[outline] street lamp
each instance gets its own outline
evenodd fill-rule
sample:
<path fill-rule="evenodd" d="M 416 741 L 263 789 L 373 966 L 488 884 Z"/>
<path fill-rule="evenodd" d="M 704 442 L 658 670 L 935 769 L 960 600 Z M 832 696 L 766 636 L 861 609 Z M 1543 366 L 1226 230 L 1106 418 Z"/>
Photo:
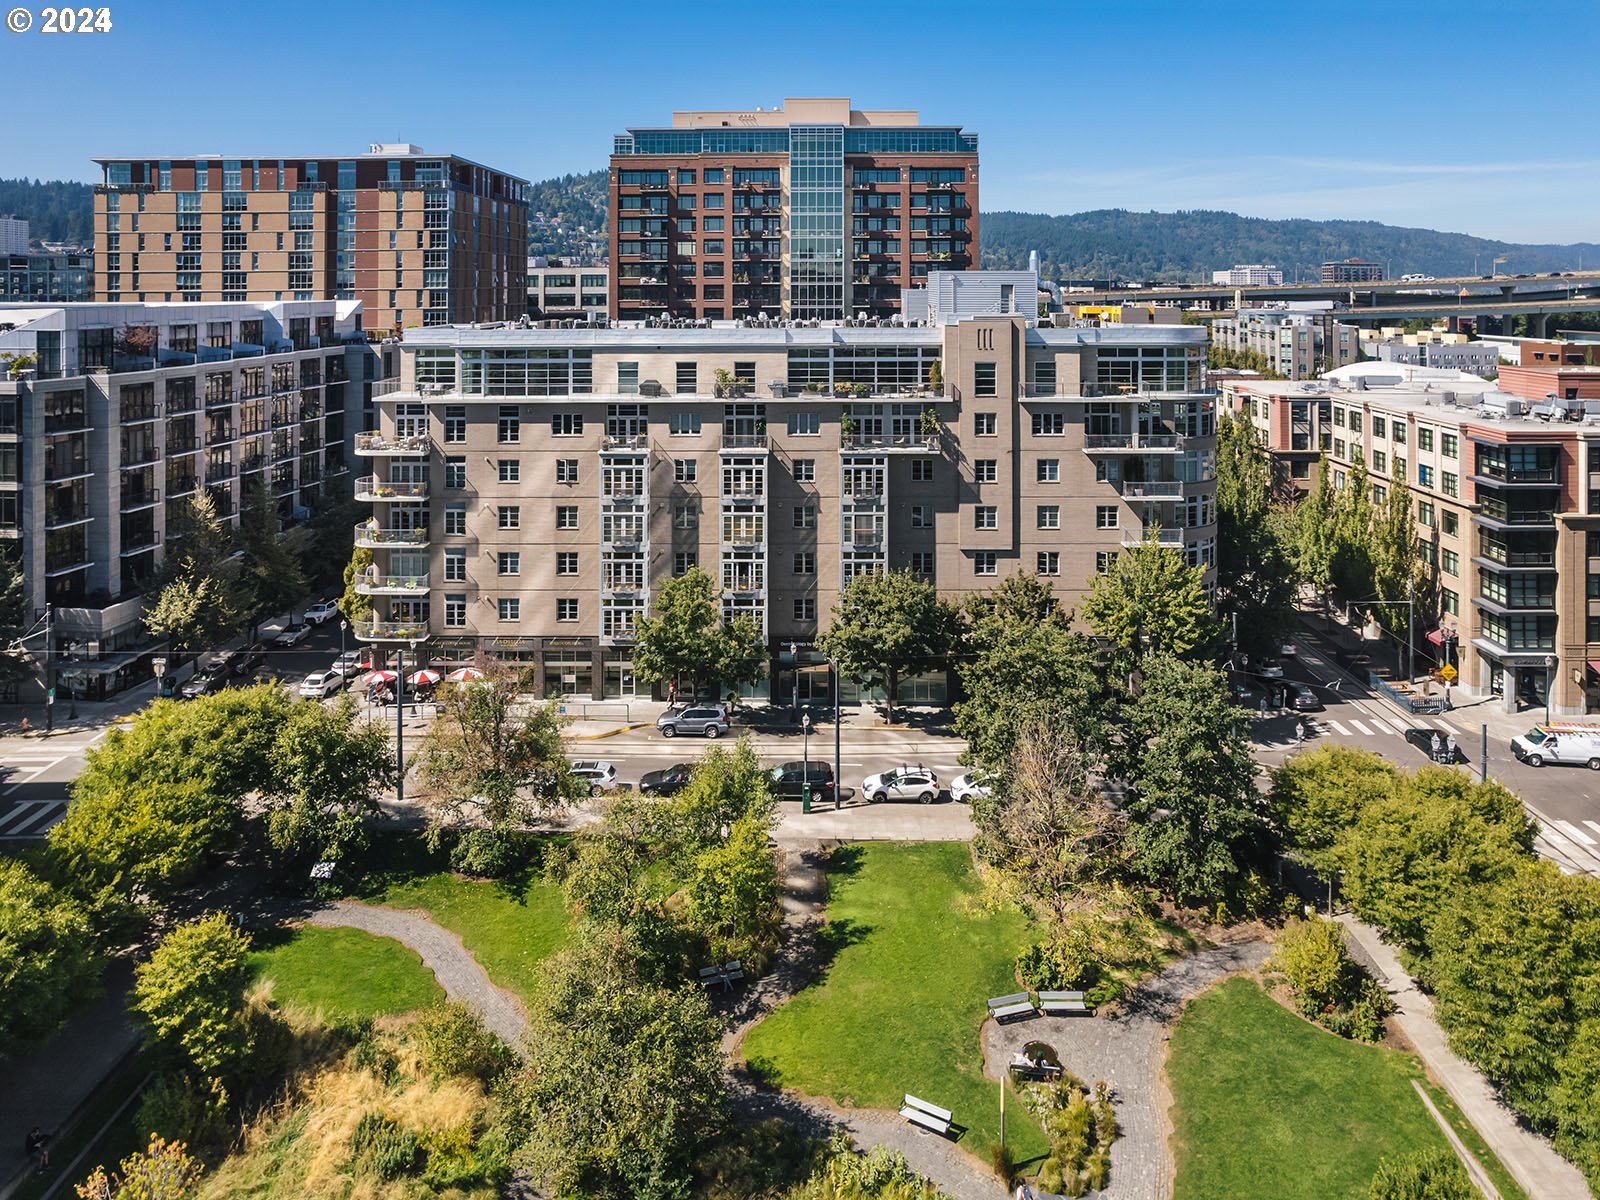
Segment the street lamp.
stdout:
<path fill-rule="evenodd" d="M 1549 725 L 1551 718 L 1551 695 L 1556 679 L 1556 670 L 1559 661 L 1556 655 L 1552 654 L 1545 657 L 1546 672 L 1545 691 L 1545 724 Z"/>
<path fill-rule="evenodd" d="M 405 764 L 403 752 L 403 732 L 405 671 L 404 648 L 399 646 L 396 651 L 396 676 L 394 688 L 396 719 L 396 760 L 397 764 L 396 801 L 397 808 L 402 807 L 404 802 Z M 409 643 L 414 655 L 420 642 L 414 640 Z"/>
<path fill-rule="evenodd" d="M 841 766 L 841 737 L 842 715 L 840 703 L 840 683 L 838 662 L 830 657 L 828 661 L 833 683 L 833 716 L 835 731 L 833 796 L 833 805 L 836 812 L 840 807 L 840 793 L 842 785 Z"/>
<path fill-rule="evenodd" d="M 791 640 L 788 647 L 791 658 L 794 681 L 793 686 L 793 698 L 792 709 L 794 718 L 798 721 L 800 716 L 799 689 L 799 670 L 798 647 L 796 642 Z"/>
<path fill-rule="evenodd" d="M 811 725 L 811 716 L 809 710 L 801 715 L 801 720 L 803 736 L 803 785 L 804 809 L 809 812 L 811 797 L 811 778 L 809 772 L 809 733 Z"/>
<path fill-rule="evenodd" d="M 346 643 L 346 636 L 350 628 L 349 620 L 341 615 L 339 623 L 341 638 L 341 662 L 347 652 Z"/>

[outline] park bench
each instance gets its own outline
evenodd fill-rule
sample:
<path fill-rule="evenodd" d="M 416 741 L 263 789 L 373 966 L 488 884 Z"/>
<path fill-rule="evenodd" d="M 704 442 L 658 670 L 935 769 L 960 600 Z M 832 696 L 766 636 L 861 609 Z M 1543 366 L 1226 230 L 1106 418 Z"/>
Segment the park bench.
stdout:
<path fill-rule="evenodd" d="M 1063 1073 L 1063 1068 L 1056 1064 L 1014 1060 L 1009 1065 L 1009 1069 L 1014 1077 L 1027 1080 L 1050 1081 L 1059 1079 Z"/>
<path fill-rule="evenodd" d="M 938 1107 L 909 1094 L 905 1094 L 899 1112 L 907 1120 L 942 1136 L 948 1135 L 953 1119 L 950 1111 Z"/>
<path fill-rule="evenodd" d="M 720 968 L 716 966 L 702 967 L 698 972 L 699 981 L 702 987 L 708 989 L 714 986 L 726 986 L 726 982 Z"/>
<path fill-rule="evenodd" d="M 1035 1015 L 1035 1010 L 1029 994 L 1025 992 L 989 999 L 987 1003 L 989 1015 L 1000 1023 L 1015 1017 Z"/>
<path fill-rule="evenodd" d="M 1038 993 L 1040 1011 L 1047 1015 L 1087 1014 L 1089 1011 L 1082 991 L 1042 991 Z"/>
<path fill-rule="evenodd" d="M 725 984 L 730 985 L 735 982 L 745 979 L 745 974 L 739 961 L 732 961 L 725 964 L 720 968 Z"/>

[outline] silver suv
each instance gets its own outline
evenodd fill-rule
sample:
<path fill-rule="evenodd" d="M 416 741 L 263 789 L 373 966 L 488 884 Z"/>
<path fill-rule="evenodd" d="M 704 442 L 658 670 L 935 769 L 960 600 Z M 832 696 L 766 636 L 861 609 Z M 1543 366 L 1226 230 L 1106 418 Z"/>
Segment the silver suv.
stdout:
<path fill-rule="evenodd" d="M 712 740 L 729 731 L 730 721 L 727 711 L 721 705 L 695 705 L 677 709 L 669 709 L 659 717 L 656 724 L 659 732 L 666 737 L 674 737 L 678 735 L 700 735 Z"/>

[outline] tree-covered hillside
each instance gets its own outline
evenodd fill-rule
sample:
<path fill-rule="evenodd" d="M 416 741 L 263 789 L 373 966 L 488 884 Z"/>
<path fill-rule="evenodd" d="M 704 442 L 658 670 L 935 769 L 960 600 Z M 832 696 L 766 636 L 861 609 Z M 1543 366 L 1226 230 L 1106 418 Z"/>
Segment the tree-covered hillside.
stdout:
<path fill-rule="evenodd" d="M 92 225 L 93 213 L 91 184 L 72 181 L 44 181 L 19 178 L 0 180 L 0 215 L 14 216 L 30 221 L 30 237 L 33 241 L 66 242 L 87 246 L 92 244 Z"/>

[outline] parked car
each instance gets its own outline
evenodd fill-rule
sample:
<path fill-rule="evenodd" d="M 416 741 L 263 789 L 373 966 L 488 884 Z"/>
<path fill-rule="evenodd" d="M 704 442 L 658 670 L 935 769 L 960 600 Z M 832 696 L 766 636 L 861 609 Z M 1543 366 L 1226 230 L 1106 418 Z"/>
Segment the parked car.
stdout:
<path fill-rule="evenodd" d="M 820 760 L 797 760 L 781 764 L 772 771 L 773 792 L 781 799 L 797 800 L 802 799 L 804 786 L 809 781 L 813 800 L 831 803 L 835 800 L 835 781 L 831 764 Z"/>
<path fill-rule="evenodd" d="M 242 649 L 234 651 L 228 656 L 228 671 L 235 677 L 244 677 L 260 669 L 265 663 L 265 645 L 259 642 L 255 642 Z"/>
<path fill-rule="evenodd" d="M 669 709 L 659 717 L 656 724 L 659 732 L 666 737 L 674 737 L 680 735 L 700 735 L 710 739 L 714 739 L 729 731 L 731 723 L 726 709 L 719 705 L 706 705 Z"/>
<path fill-rule="evenodd" d="M 571 769 L 573 776 L 588 784 L 589 795 L 597 796 L 618 786 L 617 775 L 614 765 L 606 761 L 589 760 L 574 762 Z"/>
<path fill-rule="evenodd" d="M 1291 699 L 1291 706 L 1298 711 L 1306 712 L 1323 711 L 1324 705 L 1312 688 L 1306 685 L 1296 683 L 1290 685 Z"/>
<path fill-rule="evenodd" d="M 1451 765 L 1468 761 L 1466 756 L 1452 735 L 1447 735 L 1437 730 L 1424 727 L 1413 727 L 1405 730 L 1405 740 L 1414 746 L 1433 761 L 1442 765 Z"/>
<path fill-rule="evenodd" d="M 340 674 L 348 680 L 365 673 L 371 669 L 370 656 L 363 650 L 349 650 L 337 657 L 329 669 Z"/>
<path fill-rule="evenodd" d="M 1257 673 L 1264 678 L 1271 679 L 1282 679 L 1284 675 L 1284 670 L 1280 660 L 1267 658 L 1260 660 L 1257 664 Z"/>
<path fill-rule="evenodd" d="M 302 622 L 295 622 L 285 626 L 274 635 L 273 640 L 274 644 L 284 647 L 293 647 L 306 639 L 310 632 L 310 626 Z"/>
<path fill-rule="evenodd" d="M 688 784 L 692 771 L 692 764 L 682 763 L 647 773 L 640 780 L 639 789 L 641 793 L 670 797 L 680 791 Z"/>
<path fill-rule="evenodd" d="M 342 691 L 347 681 L 341 673 L 330 671 L 315 672 L 308 674 L 299 686 L 299 694 L 302 698 L 313 699 L 322 699 Z"/>
<path fill-rule="evenodd" d="M 1292 642 L 1285 642 L 1281 645 L 1280 654 L 1281 658 L 1294 658 L 1298 656 L 1298 647 L 1296 643 Z"/>
<path fill-rule="evenodd" d="M 325 622 L 341 615 L 336 602 L 329 600 L 319 600 L 311 605 L 305 610 L 304 619 L 309 625 L 320 626 Z"/>
<path fill-rule="evenodd" d="M 913 767 L 902 767 L 866 777 L 862 784 L 862 794 L 872 803 L 905 800 L 915 800 L 924 804 L 931 803 L 939 794 L 941 787 L 937 774 L 930 769 L 919 766 Z"/>
<path fill-rule="evenodd" d="M 225 664 L 214 664 L 211 668 L 197 673 L 189 680 L 184 683 L 178 694 L 184 699 L 191 699 L 214 694 L 226 686 L 229 675 Z"/>
<path fill-rule="evenodd" d="M 950 785 L 950 795 L 955 802 L 969 803 L 974 799 L 986 799 L 991 795 L 995 782 L 994 778 L 987 773 L 974 771 L 961 774 L 954 778 Z"/>

